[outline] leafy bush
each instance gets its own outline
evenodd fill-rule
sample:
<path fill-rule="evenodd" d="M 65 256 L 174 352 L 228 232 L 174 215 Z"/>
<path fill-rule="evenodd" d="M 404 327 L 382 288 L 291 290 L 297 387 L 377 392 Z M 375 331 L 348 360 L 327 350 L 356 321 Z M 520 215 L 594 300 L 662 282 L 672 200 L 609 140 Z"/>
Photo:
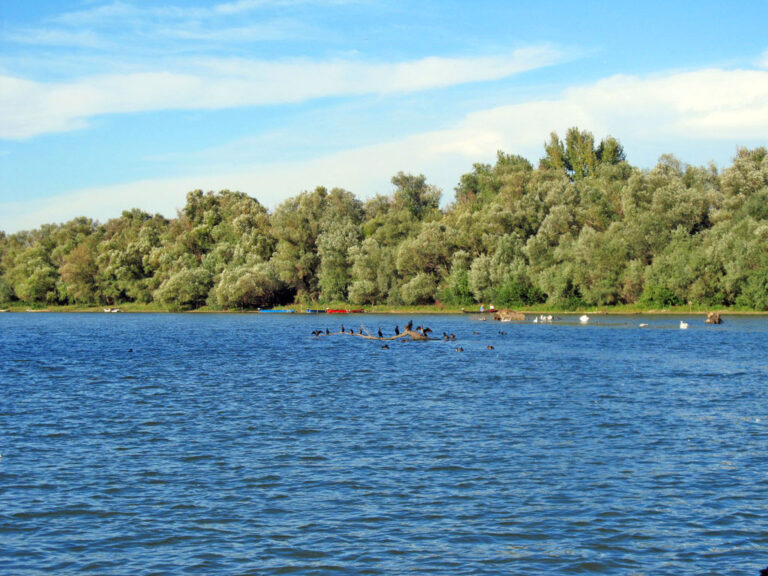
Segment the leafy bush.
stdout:
<path fill-rule="evenodd" d="M 648 284 L 645 288 L 641 297 L 640 302 L 647 305 L 652 305 L 660 307 L 666 307 L 682 305 L 684 303 L 683 300 L 667 287 L 656 284 Z"/>

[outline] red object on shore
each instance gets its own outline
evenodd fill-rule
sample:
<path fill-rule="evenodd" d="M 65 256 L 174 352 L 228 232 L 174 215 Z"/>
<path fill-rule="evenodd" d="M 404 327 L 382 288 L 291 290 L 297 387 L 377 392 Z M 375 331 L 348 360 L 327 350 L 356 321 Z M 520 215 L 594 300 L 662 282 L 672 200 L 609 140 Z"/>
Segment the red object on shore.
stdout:
<path fill-rule="evenodd" d="M 343 309 L 328 309 L 327 308 L 326 313 L 333 314 L 337 314 L 358 313 L 364 313 L 364 309 L 345 310 Z"/>

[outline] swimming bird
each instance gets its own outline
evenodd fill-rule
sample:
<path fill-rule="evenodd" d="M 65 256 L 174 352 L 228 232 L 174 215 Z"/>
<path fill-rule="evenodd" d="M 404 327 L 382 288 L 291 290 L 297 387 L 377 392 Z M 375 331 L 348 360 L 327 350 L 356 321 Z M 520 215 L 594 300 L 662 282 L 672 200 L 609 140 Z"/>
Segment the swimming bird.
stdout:
<path fill-rule="evenodd" d="M 389 349 L 389 346 L 386 344 L 385 343 L 382 347 L 382 349 Z"/>
<path fill-rule="evenodd" d="M 443 339 L 447 341 L 448 340 L 450 339 L 449 335 L 445 332 L 443 332 Z"/>
<path fill-rule="evenodd" d="M 639 327 L 646 327 L 649 325 L 646 323 L 643 323 L 639 324 Z"/>
<path fill-rule="evenodd" d="M 507 332 L 503 331 L 498 331 L 498 334 L 501 335 L 507 335 Z"/>
<path fill-rule="evenodd" d="M 464 350 L 463 347 L 458 347 L 457 346 L 456 351 L 461 352 L 465 351 Z"/>
<path fill-rule="evenodd" d="M 688 323 L 685 322 L 681 320 L 680 323 L 680 329 L 688 329 L 689 326 Z"/>
<path fill-rule="evenodd" d="M 579 319 L 580 323 L 585 324 L 589 322 L 590 318 L 585 314 L 579 317 Z"/>
<path fill-rule="evenodd" d="M 493 347 L 495 346 L 490 345 L 489 346 L 488 344 L 487 349 L 492 350 L 496 349 Z"/>
<path fill-rule="evenodd" d="M 455 342 L 456 338 L 455 334 L 451 333 L 450 335 L 450 339 Z"/>
<path fill-rule="evenodd" d="M 473 331 L 473 335 L 479 335 L 480 333 L 481 332 L 475 331 Z"/>
<path fill-rule="evenodd" d="M 425 334 L 433 332 L 432 331 L 432 329 L 428 327 L 424 327 L 423 329 L 423 333 Z"/>

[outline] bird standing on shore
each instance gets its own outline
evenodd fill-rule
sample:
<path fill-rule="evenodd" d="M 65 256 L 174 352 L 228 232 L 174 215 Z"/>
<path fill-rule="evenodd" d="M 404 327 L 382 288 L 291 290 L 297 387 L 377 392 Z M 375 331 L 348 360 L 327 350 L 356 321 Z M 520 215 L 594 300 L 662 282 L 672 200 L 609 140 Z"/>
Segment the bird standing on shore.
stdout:
<path fill-rule="evenodd" d="M 383 338 L 383 334 L 381 328 L 379 328 L 378 331 L 378 336 L 379 338 Z"/>
<path fill-rule="evenodd" d="M 395 335 L 400 335 L 399 325 L 396 325 L 395 328 Z"/>

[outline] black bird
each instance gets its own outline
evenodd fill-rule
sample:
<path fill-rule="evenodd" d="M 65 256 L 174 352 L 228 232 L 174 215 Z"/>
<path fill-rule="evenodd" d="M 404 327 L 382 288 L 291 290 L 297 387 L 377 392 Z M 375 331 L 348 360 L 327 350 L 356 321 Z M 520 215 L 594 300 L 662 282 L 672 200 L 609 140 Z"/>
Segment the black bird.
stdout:
<path fill-rule="evenodd" d="M 379 338 L 383 338 L 383 334 L 380 328 L 378 330 L 378 336 Z"/>
<path fill-rule="evenodd" d="M 455 342 L 456 338 L 455 334 L 451 333 L 450 335 L 450 339 Z"/>
<path fill-rule="evenodd" d="M 362 327 L 360 327 L 359 332 L 360 336 L 361 335 L 363 334 L 363 330 Z"/>
<path fill-rule="evenodd" d="M 507 332 L 501 331 L 497 332 L 500 334 L 498 335 L 507 335 Z"/>
<path fill-rule="evenodd" d="M 463 347 L 458 347 L 457 346 L 456 351 L 461 352 L 465 351 L 464 350 Z"/>
<path fill-rule="evenodd" d="M 326 335 L 330 335 L 329 329 L 327 327 L 325 330 Z"/>
<path fill-rule="evenodd" d="M 431 328 L 427 327 L 423 328 L 423 330 L 424 334 L 433 332 L 432 331 Z"/>
<path fill-rule="evenodd" d="M 445 332 L 443 332 L 443 339 L 445 340 L 449 340 L 449 335 Z"/>
<path fill-rule="evenodd" d="M 345 328 L 343 324 L 341 326 L 341 332 L 343 333 L 345 332 Z"/>
<path fill-rule="evenodd" d="M 400 334 L 399 326 L 397 325 L 396 324 L 395 330 L 395 334 L 398 335 Z"/>
<path fill-rule="evenodd" d="M 133 351 L 133 349 L 131 348 L 127 351 L 130 353 L 134 352 Z"/>
<path fill-rule="evenodd" d="M 488 344 L 487 349 L 492 350 L 494 350 L 494 346 L 490 345 L 489 346 Z"/>
<path fill-rule="evenodd" d="M 406 326 L 407 331 L 408 330 L 412 330 L 413 325 L 413 321 L 411 319 Z"/>
<path fill-rule="evenodd" d="M 382 349 L 389 349 L 389 346 L 386 344 L 382 346 Z"/>

